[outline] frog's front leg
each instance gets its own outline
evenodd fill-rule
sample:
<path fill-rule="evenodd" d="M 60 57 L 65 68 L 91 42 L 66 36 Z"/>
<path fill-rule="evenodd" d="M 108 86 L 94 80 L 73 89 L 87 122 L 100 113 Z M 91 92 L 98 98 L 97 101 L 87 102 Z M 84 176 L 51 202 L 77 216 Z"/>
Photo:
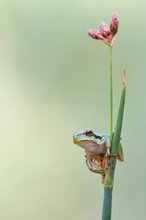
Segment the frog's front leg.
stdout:
<path fill-rule="evenodd" d="M 105 148 L 107 156 L 111 155 L 110 154 L 110 148 L 111 146 L 110 141 L 110 137 L 107 135 L 106 134 L 103 138 Z"/>
<path fill-rule="evenodd" d="M 104 135 L 100 141 L 102 145 L 103 143 L 105 147 L 106 156 L 113 157 L 117 157 L 117 154 L 111 154 L 111 144 L 109 135 Z"/>
<path fill-rule="evenodd" d="M 99 146 L 103 146 L 103 144 L 105 149 L 104 150 L 106 155 L 110 155 L 110 139 L 108 135 L 103 135 L 101 139 L 102 140 L 98 140 L 98 144 Z"/>
<path fill-rule="evenodd" d="M 106 164 L 104 160 L 105 156 L 106 155 L 101 154 L 97 154 L 97 155 L 90 152 L 86 152 L 86 163 L 90 171 L 94 172 L 95 173 L 99 173 L 104 176 L 105 174 L 106 168 Z M 107 158 L 106 159 L 107 161 Z"/>

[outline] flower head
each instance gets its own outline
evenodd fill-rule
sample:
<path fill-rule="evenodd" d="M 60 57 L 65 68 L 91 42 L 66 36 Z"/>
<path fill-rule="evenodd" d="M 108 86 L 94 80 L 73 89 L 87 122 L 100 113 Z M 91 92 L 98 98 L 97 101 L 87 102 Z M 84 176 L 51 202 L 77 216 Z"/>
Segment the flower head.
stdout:
<path fill-rule="evenodd" d="M 91 29 L 88 31 L 88 35 L 94 39 L 101 40 L 106 44 L 110 46 L 113 46 L 114 44 L 114 39 L 116 32 L 117 34 L 119 23 L 119 15 L 118 17 L 117 13 L 113 13 L 112 16 L 110 24 L 110 26 L 108 26 L 105 22 L 101 22 L 100 25 L 100 31 L 99 31 L 95 29 Z"/>

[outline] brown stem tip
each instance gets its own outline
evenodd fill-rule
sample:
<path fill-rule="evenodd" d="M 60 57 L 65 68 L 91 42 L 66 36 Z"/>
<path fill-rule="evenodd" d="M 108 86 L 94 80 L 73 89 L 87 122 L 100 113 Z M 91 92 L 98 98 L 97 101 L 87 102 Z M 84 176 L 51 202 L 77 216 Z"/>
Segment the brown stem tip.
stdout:
<path fill-rule="evenodd" d="M 123 87 L 126 87 L 126 70 L 125 69 L 123 70 L 122 83 Z"/>

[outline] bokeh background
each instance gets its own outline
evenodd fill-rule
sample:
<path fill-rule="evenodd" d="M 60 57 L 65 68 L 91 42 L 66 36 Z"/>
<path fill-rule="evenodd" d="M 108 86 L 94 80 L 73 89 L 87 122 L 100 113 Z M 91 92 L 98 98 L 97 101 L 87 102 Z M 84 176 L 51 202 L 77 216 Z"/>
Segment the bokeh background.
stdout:
<path fill-rule="evenodd" d="M 102 208 L 103 190 L 99 176 L 91 173 L 86 168 L 83 150 L 72 144 L 72 134 L 86 128 L 91 128 L 99 132 L 109 132 L 109 48 L 101 42 L 94 41 L 88 37 L 86 33 L 88 29 L 98 27 L 99 22 L 103 20 L 109 24 L 112 12 L 117 11 L 120 15 L 120 27 L 117 35 L 113 53 L 114 67 L 114 113 L 116 117 L 121 88 L 121 76 L 123 68 L 127 68 L 127 85 L 128 83 L 122 138 L 122 143 L 124 147 L 125 162 L 117 164 L 113 203 L 113 220 L 145 219 L 146 197 L 145 187 L 146 183 L 146 159 L 146 121 L 145 117 L 146 111 L 146 46 L 145 42 L 146 28 L 146 4 L 144 0 L 126 1 L 75 0 L 70 1 L 64 0 L 60 1 L 54 0 L 1 0 L 0 5 L 0 220 L 69 220 L 78 220 L 101 219 Z"/>

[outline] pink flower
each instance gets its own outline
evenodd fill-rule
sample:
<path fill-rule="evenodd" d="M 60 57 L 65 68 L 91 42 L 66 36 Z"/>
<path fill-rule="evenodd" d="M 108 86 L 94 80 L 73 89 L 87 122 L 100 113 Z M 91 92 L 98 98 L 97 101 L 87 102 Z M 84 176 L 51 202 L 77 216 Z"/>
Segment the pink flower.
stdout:
<path fill-rule="evenodd" d="M 113 46 L 114 44 L 114 40 L 116 32 L 117 34 L 119 23 L 119 16 L 115 13 L 113 13 L 110 24 L 110 26 L 108 26 L 105 22 L 101 22 L 100 25 L 100 31 L 99 31 L 95 29 L 91 29 L 88 31 L 88 35 L 94 39 L 101 40 L 106 44 L 110 46 Z"/>

